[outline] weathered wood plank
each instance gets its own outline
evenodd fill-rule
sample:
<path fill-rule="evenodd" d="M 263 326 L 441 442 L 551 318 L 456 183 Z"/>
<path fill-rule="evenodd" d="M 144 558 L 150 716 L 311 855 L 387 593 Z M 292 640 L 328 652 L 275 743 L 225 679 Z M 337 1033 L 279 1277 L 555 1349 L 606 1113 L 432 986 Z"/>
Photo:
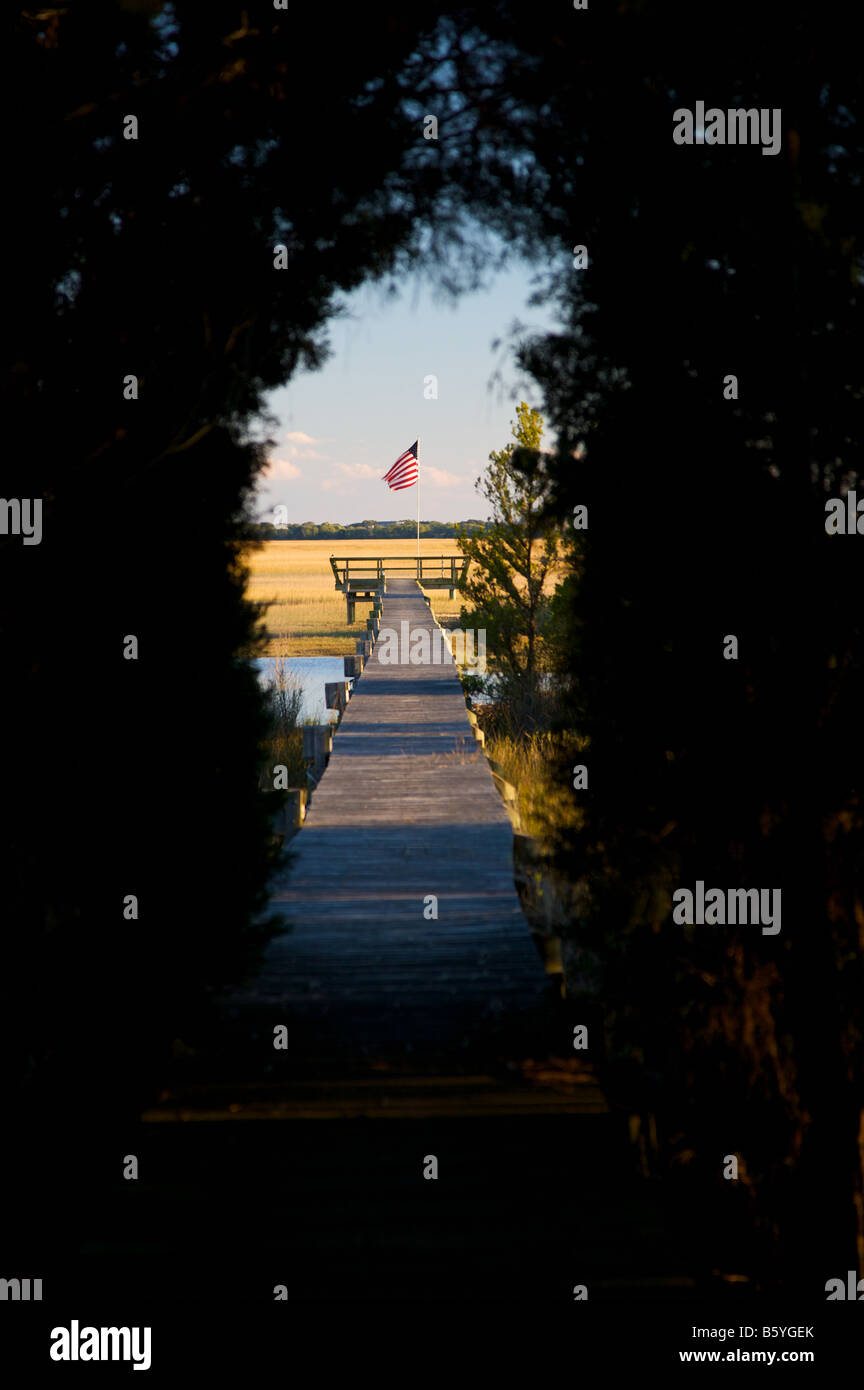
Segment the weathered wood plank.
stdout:
<path fill-rule="evenodd" d="M 467 1113 L 469 1091 L 476 1113 L 598 1112 L 606 1105 L 593 1079 L 569 1090 L 538 1088 L 521 1073 L 524 1059 L 566 1054 L 569 1044 L 558 1012 L 559 990 L 546 971 L 520 907 L 513 880 L 513 830 L 485 758 L 475 742 L 456 667 L 446 645 L 440 642 L 437 665 L 382 661 L 382 634 L 389 629 L 410 639 L 421 628 L 431 636 L 438 627 L 415 581 L 389 578 L 381 600 L 381 631 L 339 723 L 326 771 L 317 787 L 287 869 L 274 886 L 271 907 L 280 911 L 290 930 L 270 943 L 258 978 L 227 1001 L 234 1025 L 242 1030 L 244 1017 L 263 1035 L 272 1022 L 288 1025 L 291 1079 L 266 1100 L 235 1088 L 232 1115 L 252 1117 Z M 373 1090 L 312 1094 L 301 1082 L 356 1073 L 358 1068 L 377 1072 Z M 441 1081 L 418 1098 L 403 1074 L 406 1068 Z M 453 1078 L 480 1071 L 495 1079 L 466 1092 Z M 179 1098 L 155 1119 L 191 1112 L 189 1103 Z M 220 1107 L 201 1094 L 201 1111 L 215 1116 Z"/>

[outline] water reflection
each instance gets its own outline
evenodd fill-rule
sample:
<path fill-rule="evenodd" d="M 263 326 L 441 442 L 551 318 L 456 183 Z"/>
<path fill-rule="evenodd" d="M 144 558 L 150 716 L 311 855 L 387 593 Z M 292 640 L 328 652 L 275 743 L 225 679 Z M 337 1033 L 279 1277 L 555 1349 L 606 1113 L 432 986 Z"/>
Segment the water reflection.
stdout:
<path fill-rule="evenodd" d="M 270 683 L 280 668 L 299 686 L 302 696 L 300 722 L 326 723 L 335 717 L 335 712 L 326 710 L 324 687 L 327 682 L 345 680 L 343 657 L 310 657 L 258 658 L 252 661 L 262 685 Z"/>

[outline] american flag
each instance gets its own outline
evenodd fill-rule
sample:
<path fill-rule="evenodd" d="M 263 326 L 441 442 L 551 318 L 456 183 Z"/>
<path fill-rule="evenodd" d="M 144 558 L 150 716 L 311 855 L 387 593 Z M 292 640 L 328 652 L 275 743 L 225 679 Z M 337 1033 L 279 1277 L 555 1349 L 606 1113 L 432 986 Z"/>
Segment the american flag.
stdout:
<path fill-rule="evenodd" d="M 415 440 L 414 444 L 400 456 L 384 476 L 383 480 L 387 482 L 391 490 L 402 490 L 415 484 L 418 480 L 418 441 Z"/>

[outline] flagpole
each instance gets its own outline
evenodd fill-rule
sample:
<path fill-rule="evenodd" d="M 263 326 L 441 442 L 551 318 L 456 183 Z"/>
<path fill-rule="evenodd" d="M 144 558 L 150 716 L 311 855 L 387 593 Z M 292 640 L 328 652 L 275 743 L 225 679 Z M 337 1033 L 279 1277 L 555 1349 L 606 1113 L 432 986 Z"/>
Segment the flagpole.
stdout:
<path fill-rule="evenodd" d="M 417 555 L 419 560 L 420 554 L 420 483 L 419 450 L 420 438 L 418 435 L 417 446 L 417 457 L 418 469 L 417 486 L 418 490 L 417 495 Z"/>

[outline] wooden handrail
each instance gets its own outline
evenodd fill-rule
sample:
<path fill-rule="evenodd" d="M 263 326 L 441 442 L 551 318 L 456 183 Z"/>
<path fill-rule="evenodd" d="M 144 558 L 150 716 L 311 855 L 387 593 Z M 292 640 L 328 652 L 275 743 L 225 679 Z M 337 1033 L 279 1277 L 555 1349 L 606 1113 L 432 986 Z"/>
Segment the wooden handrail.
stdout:
<path fill-rule="evenodd" d="M 381 574 L 386 570 L 397 565 L 416 570 L 418 563 L 418 556 L 393 556 L 369 558 L 361 557 L 338 557 L 330 556 L 330 562 L 335 574 L 337 567 L 344 567 L 347 572 L 351 570 Z M 464 566 L 464 557 L 452 555 L 443 556 L 420 556 L 419 560 L 420 568 L 439 567 L 439 573 L 445 566 L 454 572 L 458 561 Z"/>
<path fill-rule="evenodd" d="M 329 559 L 337 588 L 346 588 L 350 584 L 382 586 L 388 575 L 412 575 L 422 584 L 423 580 L 436 581 L 439 586 L 459 588 L 465 579 L 470 563 L 470 557 L 452 553 L 445 555 L 424 555 L 420 557 L 405 555 L 367 557 L 363 556 L 343 557 L 331 555 Z"/>
<path fill-rule="evenodd" d="M 330 556 L 331 564 L 358 563 L 388 564 L 395 560 L 416 562 L 418 556 L 414 555 L 398 555 L 379 557 L 368 560 L 363 556 L 345 557 Z M 424 563 L 439 563 L 443 560 L 449 561 L 461 558 L 459 554 L 449 553 L 445 555 L 420 555 L 420 560 Z"/>

